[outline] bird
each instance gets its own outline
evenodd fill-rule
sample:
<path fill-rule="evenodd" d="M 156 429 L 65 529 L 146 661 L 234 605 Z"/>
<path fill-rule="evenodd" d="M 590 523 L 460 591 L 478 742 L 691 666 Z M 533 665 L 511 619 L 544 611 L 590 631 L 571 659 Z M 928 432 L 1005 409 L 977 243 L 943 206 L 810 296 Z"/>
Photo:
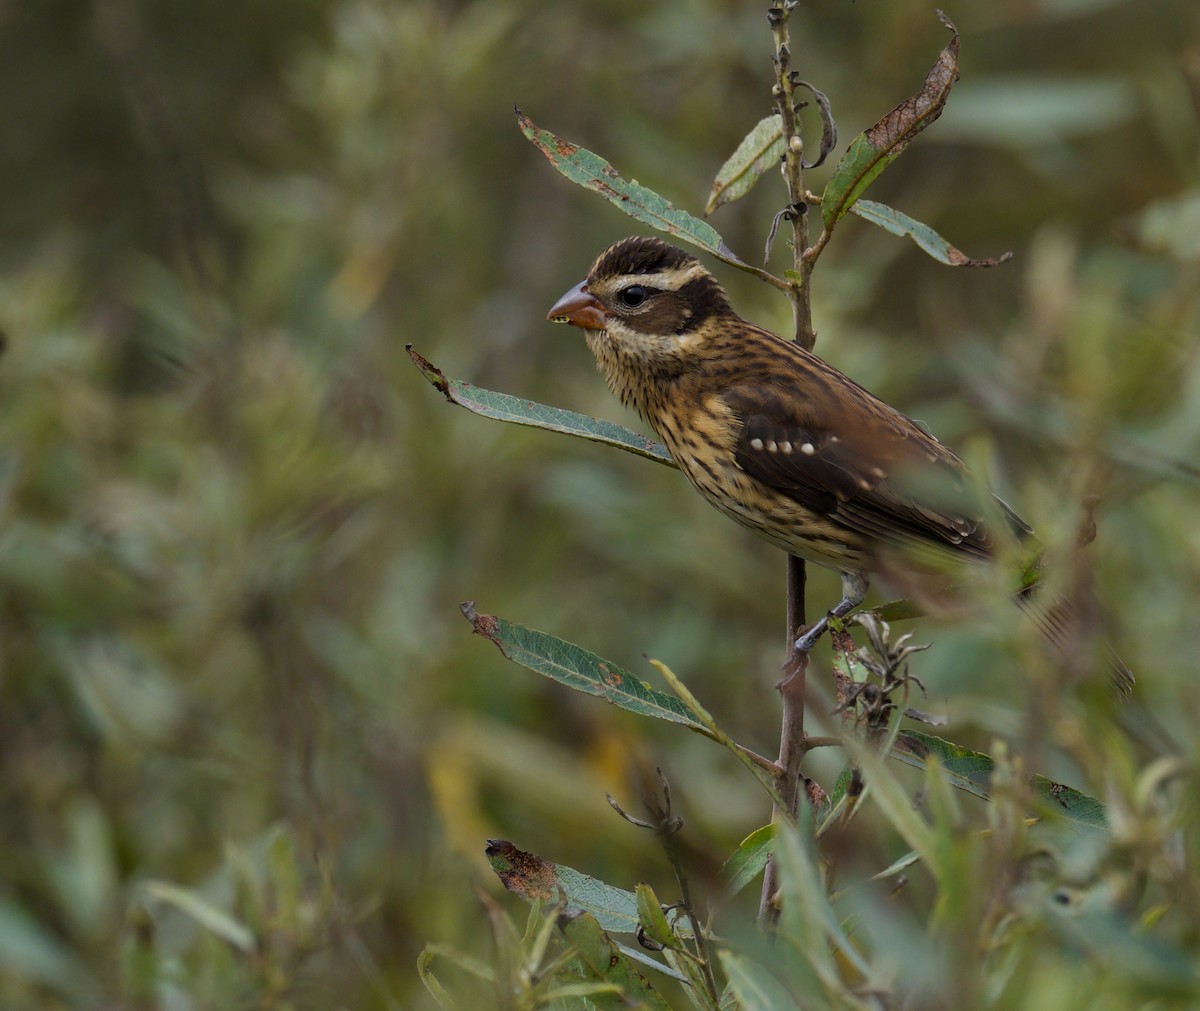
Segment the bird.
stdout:
<path fill-rule="evenodd" d="M 546 319 L 580 328 L 611 392 L 649 425 L 693 487 L 718 510 L 785 551 L 841 574 L 841 600 L 794 641 L 795 650 L 809 651 L 835 618 L 844 618 L 864 601 L 872 574 L 943 569 L 944 560 L 989 561 L 1005 538 L 996 532 L 995 520 L 1008 527 L 1007 537 L 1029 541 L 1033 529 L 998 496 L 983 502 L 965 464 L 923 427 L 802 346 L 739 317 L 720 283 L 698 258 L 656 237 L 633 236 L 614 243 L 596 257 L 584 280 L 568 290 L 550 309 Z M 1071 641 L 1068 604 L 1033 605 L 1030 586 L 1014 596 L 1051 642 L 1066 651 Z M 1112 653 L 1113 681 L 1124 691 L 1134 680 L 1127 667 Z"/>

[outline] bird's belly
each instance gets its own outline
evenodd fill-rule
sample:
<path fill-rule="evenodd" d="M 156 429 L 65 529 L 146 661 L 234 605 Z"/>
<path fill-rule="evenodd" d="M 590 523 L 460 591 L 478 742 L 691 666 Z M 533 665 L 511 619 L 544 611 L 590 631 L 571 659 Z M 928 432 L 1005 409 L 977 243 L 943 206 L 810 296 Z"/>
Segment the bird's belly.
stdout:
<path fill-rule="evenodd" d="M 861 536 L 833 522 L 746 474 L 729 458 L 697 452 L 688 447 L 675 447 L 667 444 L 675 461 L 696 489 L 721 512 L 763 537 L 780 549 L 840 572 L 868 570 L 870 566 L 865 543 Z"/>

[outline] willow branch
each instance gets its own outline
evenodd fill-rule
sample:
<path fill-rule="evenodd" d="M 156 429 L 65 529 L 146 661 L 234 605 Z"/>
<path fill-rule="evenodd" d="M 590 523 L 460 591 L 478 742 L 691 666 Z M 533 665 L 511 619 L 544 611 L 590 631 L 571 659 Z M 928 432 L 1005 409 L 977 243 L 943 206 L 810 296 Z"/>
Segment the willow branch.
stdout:
<path fill-rule="evenodd" d="M 803 257 L 808 244 L 808 223 L 803 176 L 803 143 L 798 135 L 788 22 L 795 0 L 785 0 L 770 7 L 767 17 L 774 37 L 776 82 L 773 88 L 781 121 L 785 149 L 783 171 L 790 201 L 784 215 L 792 221 L 795 273 L 789 277 L 789 298 L 793 307 L 794 339 L 807 350 L 812 348 L 816 338 L 812 327 L 809 279 L 813 265 Z M 807 652 L 797 651 L 794 644 L 805 625 L 805 562 L 789 554 L 787 566 L 787 656 L 780 685 L 782 720 L 777 787 L 780 799 L 773 813 L 773 821 L 794 819 L 800 794 L 800 766 L 810 746 L 804 730 Z M 772 857 L 766 864 L 759 910 L 760 924 L 775 925 L 780 911 L 774 900 L 778 887 L 775 861 Z"/>

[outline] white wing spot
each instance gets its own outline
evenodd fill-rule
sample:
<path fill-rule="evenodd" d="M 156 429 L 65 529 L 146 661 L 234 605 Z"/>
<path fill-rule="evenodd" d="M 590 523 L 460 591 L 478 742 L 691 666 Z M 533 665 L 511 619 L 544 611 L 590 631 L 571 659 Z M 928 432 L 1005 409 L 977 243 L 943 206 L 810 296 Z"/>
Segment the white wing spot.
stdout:
<path fill-rule="evenodd" d="M 768 452 L 775 453 L 778 448 L 777 443 L 773 440 L 768 440 L 766 443 L 766 447 Z"/>
<path fill-rule="evenodd" d="M 863 479 L 859 479 L 858 486 L 863 490 L 870 490 L 871 486 L 867 480 Z"/>
<path fill-rule="evenodd" d="M 835 444 L 841 441 L 837 435 L 831 435 L 829 441 Z"/>
<path fill-rule="evenodd" d="M 789 441 L 784 441 L 779 444 L 779 448 L 786 454 L 790 454 L 793 449 L 792 443 Z"/>
<path fill-rule="evenodd" d="M 800 447 L 801 452 L 806 455 L 813 455 L 815 452 L 815 446 L 810 442 L 805 442 Z M 832 440 L 836 442 L 836 439 Z"/>
<path fill-rule="evenodd" d="M 764 446 L 763 440 L 759 438 L 753 438 L 750 442 L 751 447 L 756 450 L 762 450 Z"/>

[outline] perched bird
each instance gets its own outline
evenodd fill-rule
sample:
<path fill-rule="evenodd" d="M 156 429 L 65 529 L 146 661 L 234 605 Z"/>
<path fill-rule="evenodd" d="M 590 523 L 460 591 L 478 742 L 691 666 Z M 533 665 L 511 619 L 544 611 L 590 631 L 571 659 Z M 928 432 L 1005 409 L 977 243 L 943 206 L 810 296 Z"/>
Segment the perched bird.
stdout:
<path fill-rule="evenodd" d="M 581 328 L 611 391 L 649 424 L 689 481 L 715 507 L 783 550 L 841 573 L 842 597 L 828 616 L 843 617 L 864 600 L 871 572 L 939 568 L 945 558 L 988 559 L 997 546 L 982 518 L 1002 518 L 1016 537 L 1024 539 L 1032 530 L 1000 499 L 981 503 L 963 463 L 920 426 L 799 345 L 743 320 L 732 308 L 723 288 L 695 257 L 657 238 L 631 237 L 614 244 L 596 258 L 585 280 L 566 292 L 548 312 L 548 319 Z M 1061 608 L 1032 607 L 1022 593 L 1018 598 L 1050 639 L 1065 647 L 1069 637 Z M 827 627 L 828 617 L 819 620 L 796 641 L 796 649 L 809 650 Z M 1133 677 L 1114 656 L 1115 680 L 1128 684 Z"/>

